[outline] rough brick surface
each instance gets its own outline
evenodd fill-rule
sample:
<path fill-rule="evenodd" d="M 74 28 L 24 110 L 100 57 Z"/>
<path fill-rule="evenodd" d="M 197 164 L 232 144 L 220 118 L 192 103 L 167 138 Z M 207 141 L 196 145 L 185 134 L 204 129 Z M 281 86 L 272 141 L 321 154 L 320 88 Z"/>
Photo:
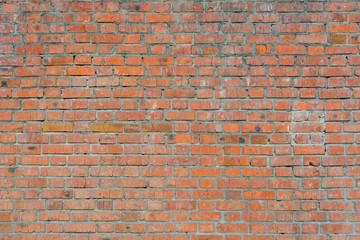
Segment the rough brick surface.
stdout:
<path fill-rule="evenodd" d="M 0 6 L 0 240 L 267 240 L 360 240 L 360 77 L 359 33 L 360 1 L 311 0 L 289 1 L 273 0 L 174 1 L 119 1 L 5 0 Z"/>

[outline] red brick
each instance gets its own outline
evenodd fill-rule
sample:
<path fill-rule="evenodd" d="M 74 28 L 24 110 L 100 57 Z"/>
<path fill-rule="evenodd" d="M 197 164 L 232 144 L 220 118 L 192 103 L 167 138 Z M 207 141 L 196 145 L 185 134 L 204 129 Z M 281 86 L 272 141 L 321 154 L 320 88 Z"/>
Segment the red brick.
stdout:
<path fill-rule="evenodd" d="M 16 47 L 16 54 L 22 55 L 23 54 L 45 54 L 46 49 L 45 46 L 41 45 L 22 45 L 24 46 L 20 46 Z"/>
<path fill-rule="evenodd" d="M 173 239 L 280 240 L 325 240 L 327 234 L 331 240 L 355 239 L 360 228 L 358 215 L 360 195 L 356 188 L 359 184 L 360 142 L 360 119 L 359 46 L 358 25 L 360 18 L 358 2 L 334 1 L 300 2 L 238 1 L 183 3 L 173 1 L 161 2 L 40 2 L 9 2 L 2 4 L 0 50 L 0 189 L 0 231 L 5 239 L 44 239 L 136 240 L 141 233 L 141 240 Z"/>
<path fill-rule="evenodd" d="M 144 57 L 144 66 L 164 65 L 174 65 L 174 58 L 172 57 Z"/>
<path fill-rule="evenodd" d="M 278 45 L 277 47 L 276 45 L 275 52 L 277 54 L 284 54 L 291 55 L 295 54 L 298 55 L 302 54 L 306 54 L 306 48 L 304 46 L 300 46 L 284 45 Z"/>
<path fill-rule="evenodd" d="M 92 126 L 92 131 L 95 132 L 122 132 L 123 130 L 123 124 L 119 123 L 93 123 Z"/>
<path fill-rule="evenodd" d="M 84 76 L 88 76 L 95 75 L 95 71 L 94 68 L 90 67 L 67 67 L 65 71 L 66 71 L 66 75 Z"/>

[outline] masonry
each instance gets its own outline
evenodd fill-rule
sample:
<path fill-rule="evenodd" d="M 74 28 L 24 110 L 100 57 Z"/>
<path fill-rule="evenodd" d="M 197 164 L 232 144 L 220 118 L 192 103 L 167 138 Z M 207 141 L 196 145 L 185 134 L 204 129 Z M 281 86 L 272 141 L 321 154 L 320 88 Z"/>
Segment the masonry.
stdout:
<path fill-rule="evenodd" d="M 360 239 L 360 100 L 360 65 L 359 44 L 360 2 L 320 0 L 294 1 L 249 0 L 197 1 L 95 1 L 77 1 L 7 0 L 0 3 L 0 240 L 285 240 L 356 240 Z"/>

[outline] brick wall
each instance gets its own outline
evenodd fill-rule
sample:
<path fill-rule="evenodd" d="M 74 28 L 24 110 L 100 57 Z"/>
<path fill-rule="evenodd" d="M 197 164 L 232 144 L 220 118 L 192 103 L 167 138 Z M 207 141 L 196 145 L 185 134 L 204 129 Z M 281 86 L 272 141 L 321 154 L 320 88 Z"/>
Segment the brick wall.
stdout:
<path fill-rule="evenodd" d="M 309 1 L 132 1 L 41 1 L 9 0 L 1 2 L 0 27 L 0 234 L 0 240 L 233 240 L 360 240 L 360 122 L 360 66 L 359 45 L 360 1 Z"/>

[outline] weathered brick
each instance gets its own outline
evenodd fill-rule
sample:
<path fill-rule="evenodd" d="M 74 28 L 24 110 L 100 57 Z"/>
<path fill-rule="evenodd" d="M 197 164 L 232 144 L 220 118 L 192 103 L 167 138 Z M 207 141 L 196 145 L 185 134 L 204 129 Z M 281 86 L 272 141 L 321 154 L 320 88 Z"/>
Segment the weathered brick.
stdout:
<path fill-rule="evenodd" d="M 0 23 L 0 176 L 0 232 L 3 239 L 134 240 L 180 239 L 247 240 L 326 240 L 357 239 L 359 228 L 359 195 L 360 131 L 360 110 L 359 4 L 355 1 L 206 1 L 188 2 L 144 0 L 140 2 L 82 2 L 78 1 L 30 2 L 5 1 L 1 6 Z"/>
<path fill-rule="evenodd" d="M 92 131 L 95 132 L 122 132 L 123 130 L 123 124 L 119 123 L 93 123 L 92 126 Z"/>

